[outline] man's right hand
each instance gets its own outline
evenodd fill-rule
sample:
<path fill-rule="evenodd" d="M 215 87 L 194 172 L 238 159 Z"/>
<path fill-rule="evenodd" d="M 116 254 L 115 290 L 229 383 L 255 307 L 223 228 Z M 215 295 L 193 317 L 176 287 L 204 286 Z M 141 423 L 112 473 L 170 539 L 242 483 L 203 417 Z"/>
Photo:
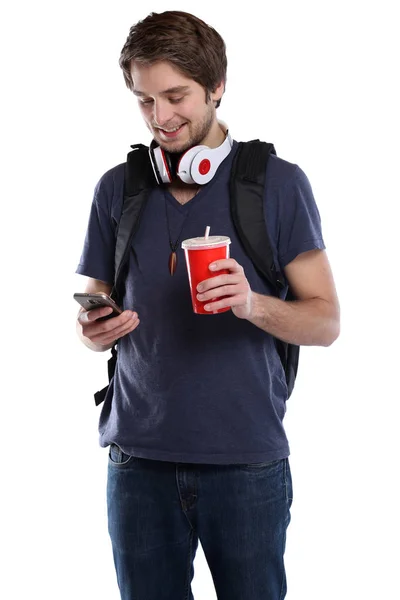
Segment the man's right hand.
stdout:
<path fill-rule="evenodd" d="M 100 346 L 110 346 L 118 339 L 132 332 L 140 323 L 137 313 L 132 311 L 126 310 L 117 316 L 103 321 L 99 319 L 112 313 L 111 307 L 101 307 L 103 308 L 94 309 L 87 311 L 83 309 L 78 316 L 78 322 L 82 328 L 82 335 L 90 340 L 94 344 Z"/>

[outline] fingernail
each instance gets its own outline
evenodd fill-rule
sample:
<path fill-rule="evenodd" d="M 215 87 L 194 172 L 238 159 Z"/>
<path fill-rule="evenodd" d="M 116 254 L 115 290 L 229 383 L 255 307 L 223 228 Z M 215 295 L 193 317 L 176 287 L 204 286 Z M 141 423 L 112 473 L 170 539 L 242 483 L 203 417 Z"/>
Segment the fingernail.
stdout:
<path fill-rule="evenodd" d="M 215 270 L 217 267 L 217 265 L 213 263 L 213 265 L 212 263 L 209 267 L 210 270 Z"/>

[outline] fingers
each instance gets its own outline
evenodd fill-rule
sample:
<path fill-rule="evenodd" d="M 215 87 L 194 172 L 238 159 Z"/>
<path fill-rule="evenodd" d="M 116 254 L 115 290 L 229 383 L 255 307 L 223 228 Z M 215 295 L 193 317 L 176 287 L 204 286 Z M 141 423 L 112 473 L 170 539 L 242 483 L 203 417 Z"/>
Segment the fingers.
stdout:
<path fill-rule="evenodd" d="M 87 311 L 83 309 L 82 310 L 78 317 L 78 320 L 81 325 L 84 325 L 95 321 L 100 318 L 108 315 L 112 313 L 112 308 L 108 307 L 102 307 L 100 308 L 94 309 Z"/>
<path fill-rule="evenodd" d="M 215 312 L 218 310 L 228 307 L 232 308 L 232 299 L 230 298 L 222 298 L 217 301 L 207 304 L 204 305 L 204 309 L 208 312 Z"/>
<path fill-rule="evenodd" d="M 231 296 L 239 293 L 243 290 L 236 285 L 226 285 L 219 287 L 210 289 L 206 292 L 197 295 L 197 299 L 203 302 L 209 300 L 223 296 Z"/>
<path fill-rule="evenodd" d="M 251 291 L 249 283 L 246 277 L 242 266 L 237 263 L 234 259 L 224 259 L 210 264 L 210 270 L 213 265 L 216 265 L 219 271 L 224 271 L 223 274 L 217 275 L 199 283 L 197 287 L 197 299 L 202 302 L 210 302 L 204 305 L 205 310 L 212 312 L 223 308 L 236 306 L 246 304 L 249 294 Z"/>
<path fill-rule="evenodd" d="M 223 275 L 219 275 L 206 280 L 198 284 L 197 291 L 201 293 L 207 292 L 209 290 L 213 290 L 222 286 L 228 286 L 237 285 L 241 283 L 247 281 L 244 277 L 238 274 L 225 274 Z"/>
<path fill-rule="evenodd" d="M 107 345 L 125 336 L 133 331 L 141 323 L 137 315 L 133 316 L 135 317 L 130 318 L 126 324 L 120 327 L 104 333 L 97 336 L 92 337 L 92 342 L 99 343 L 103 345 Z"/>
<path fill-rule="evenodd" d="M 214 312 L 221 309 L 228 307 L 232 308 L 240 306 L 245 306 L 247 301 L 247 294 L 239 294 L 234 296 L 227 296 L 219 297 L 213 302 L 204 305 L 204 309 L 209 312 Z"/>
<path fill-rule="evenodd" d="M 230 258 L 228 259 L 223 259 L 215 261 L 209 265 L 209 270 L 212 272 L 216 272 L 220 270 L 227 269 L 232 273 L 243 273 L 243 267 L 234 259 Z"/>
<path fill-rule="evenodd" d="M 78 320 L 82 326 L 82 334 L 94 343 L 106 345 L 133 331 L 140 323 L 137 313 L 126 310 L 121 315 L 109 319 L 105 321 L 98 321 L 98 319 L 112 313 L 112 309 L 108 307 L 98 309 L 94 309 L 78 316 Z M 95 315 L 90 314 L 95 312 Z"/>

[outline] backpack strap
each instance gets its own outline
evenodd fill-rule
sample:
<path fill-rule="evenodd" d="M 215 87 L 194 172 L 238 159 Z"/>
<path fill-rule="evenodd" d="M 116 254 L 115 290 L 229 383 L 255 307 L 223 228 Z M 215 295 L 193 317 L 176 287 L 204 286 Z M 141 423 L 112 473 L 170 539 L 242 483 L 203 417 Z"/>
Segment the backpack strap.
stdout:
<path fill-rule="evenodd" d="M 122 296 L 120 288 L 125 279 L 124 274 L 124 270 L 128 262 L 129 255 L 133 238 L 138 229 L 140 219 L 148 199 L 149 193 L 156 183 L 148 153 L 148 147 L 142 144 L 137 144 L 130 147 L 134 150 L 128 153 L 125 167 L 124 188 L 124 197 L 122 211 L 117 230 L 117 235 L 114 262 L 114 285 L 110 296 L 117 300 Z"/>
<path fill-rule="evenodd" d="M 230 196 L 232 220 L 245 251 L 262 277 L 271 284 L 276 296 L 285 286 L 285 278 L 276 267 L 267 229 L 264 212 L 264 191 L 268 159 L 271 153 L 276 154 L 273 144 L 254 140 L 240 143 L 232 165 L 230 183 Z M 274 337 L 277 350 L 284 369 L 288 391 L 288 399 L 292 393 L 297 373 L 299 357 L 299 346 L 287 343 Z M 285 300 L 294 300 L 294 297 L 289 289 Z"/>
<path fill-rule="evenodd" d="M 283 276 L 276 268 L 272 250 L 267 231 L 264 213 L 264 190 L 267 164 L 270 154 L 276 154 L 273 144 L 262 142 L 258 139 L 247 142 L 240 142 L 231 170 L 230 189 L 231 215 L 235 227 L 246 253 L 251 259 L 256 268 L 260 273 L 273 287 L 276 293 L 285 286 L 285 281 Z"/>
<path fill-rule="evenodd" d="M 139 227 L 139 222 L 144 210 L 150 192 L 156 183 L 148 153 L 148 147 L 141 144 L 131 146 L 132 150 L 127 156 L 124 181 L 124 197 L 121 215 L 117 230 L 114 264 L 114 284 L 110 295 L 119 305 L 122 301 L 126 270 L 133 238 Z M 117 361 L 117 342 L 111 349 L 111 357 L 108 361 L 108 377 L 110 383 L 114 375 Z M 96 407 L 104 401 L 109 385 L 94 394 Z"/>
<path fill-rule="evenodd" d="M 96 406 L 100 405 L 105 399 L 106 394 L 108 390 L 112 379 L 114 375 L 116 366 L 117 358 L 117 352 L 116 345 L 115 343 L 111 350 L 111 354 L 112 354 L 111 358 L 107 361 L 108 369 L 108 374 L 109 384 L 99 391 L 94 394 L 94 397 Z"/>

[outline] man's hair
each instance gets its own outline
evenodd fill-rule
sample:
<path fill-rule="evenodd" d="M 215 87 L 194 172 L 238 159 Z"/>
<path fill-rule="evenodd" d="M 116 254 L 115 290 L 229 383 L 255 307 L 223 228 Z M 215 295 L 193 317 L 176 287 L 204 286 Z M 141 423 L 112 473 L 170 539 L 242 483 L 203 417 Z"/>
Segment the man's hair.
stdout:
<path fill-rule="evenodd" d="M 132 91 L 134 86 L 130 71 L 132 61 L 147 65 L 151 65 L 161 61 L 166 61 L 170 63 L 184 75 L 200 84 L 206 90 L 206 99 L 208 100 L 210 92 L 214 92 L 221 82 L 226 83 L 226 72 L 227 68 L 226 47 L 224 41 L 217 31 L 198 18 L 188 13 L 180 11 L 168 11 L 161 13 L 151 13 L 143 20 L 132 26 L 125 44 L 121 52 L 119 63 L 122 69 L 126 85 Z M 216 107 L 220 104 L 219 100 Z"/>

